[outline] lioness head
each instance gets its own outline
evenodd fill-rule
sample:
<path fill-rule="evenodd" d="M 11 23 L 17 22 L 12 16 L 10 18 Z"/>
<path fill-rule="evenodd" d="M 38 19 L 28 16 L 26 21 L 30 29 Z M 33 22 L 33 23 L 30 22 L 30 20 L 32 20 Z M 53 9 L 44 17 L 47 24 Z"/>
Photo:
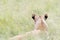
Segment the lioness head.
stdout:
<path fill-rule="evenodd" d="M 37 16 L 39 15 L 32 14 L 32 19 L 34 20 L 35 24 L 35 29 L 44 30 L 48 29 L 47 28 L 47 24 L 46 21 L 48 17 L 48 16 L 49 15 L 45 14 L 41 16 Z"/>

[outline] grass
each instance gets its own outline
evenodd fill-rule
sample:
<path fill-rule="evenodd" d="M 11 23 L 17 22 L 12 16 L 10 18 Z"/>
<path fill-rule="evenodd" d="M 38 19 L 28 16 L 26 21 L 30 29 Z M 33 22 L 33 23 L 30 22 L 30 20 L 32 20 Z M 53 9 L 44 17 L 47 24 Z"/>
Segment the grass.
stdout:
<path fill-rule="evenodd" d="M 45 14 L 47 11 L 48 17 L 47 22 L 49 31 L 50 39 L 51 40 L 60 40 L 60 0 L 0 0 L 0 40 L 8 40 L 8 38 L 9 38 L 16 35 L 24 33 L 28 31 L 30 31 L 34 29 L 34 23 L 31 17 L 32 14 L 34 13 L 40 15 Z M 32 37 L 28 37 L 28 40 L 36 40 L 34 39 L 39 40 L 41 39 L 37 37 L 33 38 L 33 35 Z M 42 39 L 45 40 L 47 39 Z"/>

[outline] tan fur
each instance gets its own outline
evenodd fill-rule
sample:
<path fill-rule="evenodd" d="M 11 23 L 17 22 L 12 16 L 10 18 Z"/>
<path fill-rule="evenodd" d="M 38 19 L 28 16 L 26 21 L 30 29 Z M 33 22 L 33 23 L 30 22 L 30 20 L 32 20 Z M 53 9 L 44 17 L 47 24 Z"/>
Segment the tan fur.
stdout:
<path fill-rule="evenodd" d="M 11 38 L 10 38 L 10 40 L 24 40 L 23 38 L 25 38 L 28 37 L 29 35 L 33 35 L 34 36 L 40 33 L 40 30 L 33 30 L 33 31 L 26 32 L 25 34 L 18 35 Z M 26 40 L 26 39 L 25 40 Z"/>
<path fill-rule="evenodd" d="M 36 23 L 35 24 L 35 28 L 36 30 L 47 31 L 47 25 L 46 21 L 45 21 L 43 16 L 39 16 L 39 17 Z"/>

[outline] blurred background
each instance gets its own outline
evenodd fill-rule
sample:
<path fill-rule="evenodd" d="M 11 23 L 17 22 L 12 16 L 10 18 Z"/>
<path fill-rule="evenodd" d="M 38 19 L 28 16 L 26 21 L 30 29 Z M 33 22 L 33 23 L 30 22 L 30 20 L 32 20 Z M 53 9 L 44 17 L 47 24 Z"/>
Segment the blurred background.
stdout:
<path fill-rule="evenodd" d="M 49 34 L 50 38 L 50 40 L 60 40 L 60 0 L 0 0 L 0 40 L 8 40 L 8 38 L 12 37 L 19 34 L 25 33 L 34 29 L 34 22 L 32 18 L 31 17 L 33 13 L 38 15 L 42 15 L 47 13 L 48 15 L 48 19 L 46 20 L 48 25 Z M 33 38 L 29 38 L 31 39 L 27 39 L 30 40 L 36 40 Z M 39 38 L 36 39 L 41 40 Z M 44 40 L 46 40 L 45 38 Z"/>

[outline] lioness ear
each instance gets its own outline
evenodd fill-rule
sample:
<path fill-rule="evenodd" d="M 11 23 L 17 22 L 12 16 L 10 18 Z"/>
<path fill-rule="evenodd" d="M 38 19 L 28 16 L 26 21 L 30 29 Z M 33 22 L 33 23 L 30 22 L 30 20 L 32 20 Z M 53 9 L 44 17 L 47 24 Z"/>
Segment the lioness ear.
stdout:
<path fill-rule="evenodd" d="M 45 21 L 48 17 L 48 15 L 46 13 L 44 16 Z"/>
<path fill-rule="evenodd" d="M 35 14 L 32 14 L 32 19 L 35 20 Z"/>

